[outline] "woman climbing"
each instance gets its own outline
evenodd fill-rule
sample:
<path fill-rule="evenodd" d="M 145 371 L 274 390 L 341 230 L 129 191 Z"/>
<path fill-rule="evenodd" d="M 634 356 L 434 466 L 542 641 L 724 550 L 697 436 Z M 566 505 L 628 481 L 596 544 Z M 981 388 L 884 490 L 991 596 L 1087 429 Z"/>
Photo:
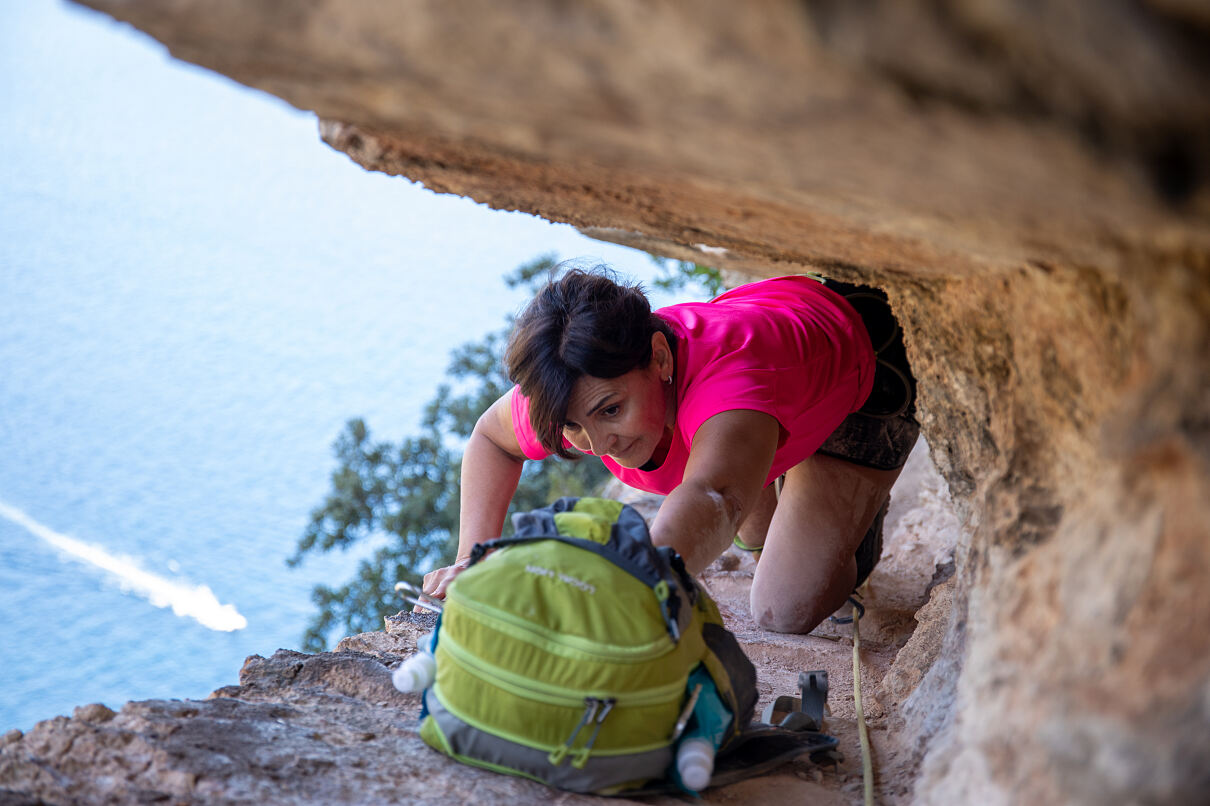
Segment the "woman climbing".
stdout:
<path fill-rule="evenodd" d="M 540 291 L 517 321 L 505 359 L 515 386 L 480 416 L 463 456 L 458 561 L 425 576 L 423 590 L 438 598 L 466 564 L 473 545 L 499 535 L 525 459 L 595 454 L 618 479 L 635 488 L 667 495 L 651 528 L 653 542 L 675 548 L 691 573 L 699 573 L 732 543 L 761 552 L 750 594 L 752 614 L 761 627 L 781 632 L 807 632 L 840 607 L 873 568 L 881 548 L 881 514 L 919 430 L 914 414 L 914 387 L 900 332 L 881 291 L 803 276 L 782 277 L 741 286 L 707 303 L 684 303 L 652 311 L 641 289 L 618 284 L 604 271 L 572 270 Z"/>

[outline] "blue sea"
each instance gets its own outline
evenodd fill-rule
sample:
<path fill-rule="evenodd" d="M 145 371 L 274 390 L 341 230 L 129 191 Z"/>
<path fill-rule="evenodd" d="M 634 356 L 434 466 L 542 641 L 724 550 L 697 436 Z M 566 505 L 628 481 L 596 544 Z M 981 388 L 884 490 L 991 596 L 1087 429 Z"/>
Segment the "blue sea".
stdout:
<path fill-rule="evenodd" d="M 246 655 L 297 647 L 311 611 L 310 587 L 347 579 L 359 554 L 314 558 L 297 570 L 283 564 L 327 487 L 332 443 L 349 417 L 365 417 L 376 436 L 396 440 L 417 427 L 421 409 L 442 377 L 450 348 L 495 329 L 525 301 L 499 279 L 520 264 L 546 252 L 601 260 L 640 280 L 654 269 L 643 254 L 589 240 L 570 228 L 429 192 L 403 179 L 368 173 L 318 141 L 314 116 L 198 68 L 172 61 L 157 43 L 107 18 L 50 0 L 0 1 L 0 376 L 0 730 L 22 728 L 92 701 L 118 707 L 128 699 L 198 697 L 233 682 Z"/>

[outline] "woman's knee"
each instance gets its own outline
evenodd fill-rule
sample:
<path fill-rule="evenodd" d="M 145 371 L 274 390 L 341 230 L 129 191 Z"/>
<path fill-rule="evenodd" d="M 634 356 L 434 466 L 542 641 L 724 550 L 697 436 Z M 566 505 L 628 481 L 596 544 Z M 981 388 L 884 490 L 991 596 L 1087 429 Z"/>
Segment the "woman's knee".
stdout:
<path fill-rule="evenodd" d="M 760 628 L 771 632 L 791 634 L 807 634 L 822 620 L 792 612 L 790 608 L 779 606 L 769 606 L 759 609 L 754 606 L 753 611 L 754 619 Z"/>
<path fill-rule="evenodd" d="M 803 589 L 792 591 L 772 591 L 754 581 L 750 594 L 750 609 L 753 617 L 760 628 L 773 632 L 795 634 L 807 634 L 844 603 L 844 595 L 838 598 L 831 586 L 811 591 Z"/>

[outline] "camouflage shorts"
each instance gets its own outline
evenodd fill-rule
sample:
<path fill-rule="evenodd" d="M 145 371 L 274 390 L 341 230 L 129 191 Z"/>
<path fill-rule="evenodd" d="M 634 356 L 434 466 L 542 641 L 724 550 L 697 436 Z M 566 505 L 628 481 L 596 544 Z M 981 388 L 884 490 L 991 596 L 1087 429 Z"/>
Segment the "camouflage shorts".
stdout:
<path fill-rule="evenodd" d="M 885 292 L 875 288 L 827 280 L 824 285 L 845 297 L 862 317 L 876 353 L 877 365 L 873 390 L 861 409 L 849 415 L 821 446 L 817 452 L 878 470 L 893 470 L 903 466 L 919 435 L 919 425 L 915 416 L 916 384 L 906 355 L 902 331 L 889 306 Z"/>

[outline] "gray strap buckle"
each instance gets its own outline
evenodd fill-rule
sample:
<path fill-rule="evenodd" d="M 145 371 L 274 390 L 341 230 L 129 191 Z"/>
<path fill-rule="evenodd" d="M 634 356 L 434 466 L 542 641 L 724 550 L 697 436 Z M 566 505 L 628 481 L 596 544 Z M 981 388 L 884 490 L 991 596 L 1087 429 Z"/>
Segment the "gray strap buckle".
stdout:
<path fill-rule="evenodd" d="M 780 696 L 767 706 L 762 715 L 763 722 L 795 731 L 822 731 L 828 691 L 828 676 L 826 670 L 800 672 L 798 681 L 800 697 L 785 695 Z"/>

